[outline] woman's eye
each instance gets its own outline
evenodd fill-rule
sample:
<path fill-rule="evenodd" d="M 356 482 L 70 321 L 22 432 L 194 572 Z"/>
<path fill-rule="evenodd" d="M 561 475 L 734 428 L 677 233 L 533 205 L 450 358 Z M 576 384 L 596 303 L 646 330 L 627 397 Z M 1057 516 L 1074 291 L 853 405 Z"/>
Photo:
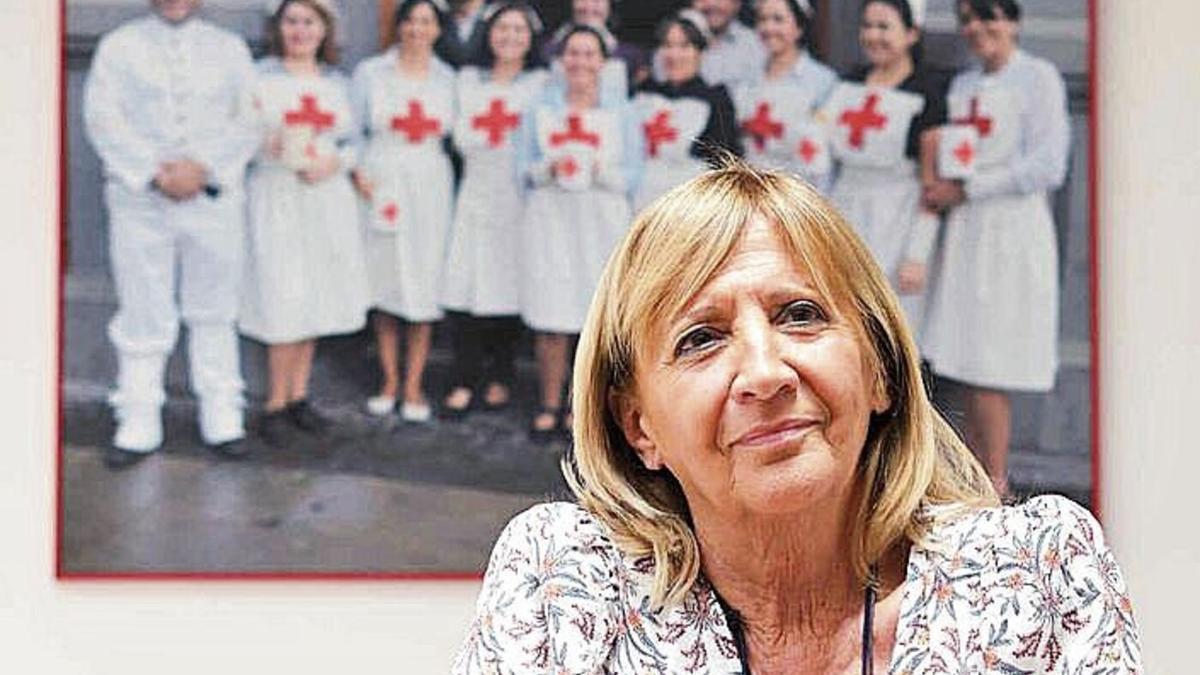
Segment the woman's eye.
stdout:
<path fill-rule="evenodd" d="M 719 337 L 716 331 L 710 328 L 704 327 L 700 327 L 689 331 L 682 336 L 677 343 L 674 352 L 675 357 L 684 356 L 695 353 L 713 344 Z"/>
<path fill-rule="evenodd" d="M 815 323 L 827 321 L 828 317 L 819 305 L 811 301 L 802 300 L 787 305 L 781 312 L 780 320 L 790 324 L 795 324 L 808 326 Z"/>

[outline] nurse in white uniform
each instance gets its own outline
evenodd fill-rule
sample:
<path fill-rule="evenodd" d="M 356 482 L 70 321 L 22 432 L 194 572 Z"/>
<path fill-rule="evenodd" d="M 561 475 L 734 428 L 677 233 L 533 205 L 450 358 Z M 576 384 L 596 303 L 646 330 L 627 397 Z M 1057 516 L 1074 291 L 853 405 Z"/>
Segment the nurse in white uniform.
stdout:
<path fill-rule="evenodd" d="M 839 170 L 830 198 L 864 240 L 900 298 L 910 326 L 920 344 L 923 325 L 927 273 L 937 234 L 939 218 L 920 203 L 921 189 L 918 171 L 923 133 L 945 122 L 945 81 L 923 68 L 918 56 L 923 0 L 869 0 L 863 7 L 858 39 L 869 65 L 855 70 L 835 88 L 822 112 L 830 127 L 830 148 Z"/>
<path fill-rule="evenodd" d="M 1019 5 L 1013 0 L 965 0 L 957 4 L 960 30 L 980 64 L 953 79 L 948 96 L 949 124 L 973 129 L 978 145 L 969 153 L 974 159 L 974 174 L 962 180 L 939 180 L 925 189 L 925 200 L 931 207 L 949 210 L 939 272 L 932 289 L 926 331 L 926 354 L 937 374 L 968 386 L 966 439 L 982 458 L 1001 494 L 1007 490 L 1007 459 L 1011 428 L 1010 391 L 1046 392 L 1053 388 L 1057 369 L 1058 307 L 1058 275 L 1055 231 L 1048 196 L 1064 182 L 1069 145 L 1069 128 L 1064 81 L 1052 64 L 1017 48 Z"/>
<path fill-rule="evenodd" d="M 443 6 L 432 0 L 406 0 L 399 5 L 394 16 L 398 43 L 379 55 L 364 60 L 356 69 L 352 85 L 357 117 L 367 137 L 364 153 L 355 175 L 362 203 L 367 264 L 382 380 L 378 393 L 367 400 L 367 411 L 380 416 L 390 414 L 402 394 L 401 418 L 408 422 L 428 422 L 432 411 L 422 387 L 434 323 L 442 318 L 441 287 L 453 206 L 453 176 L 444 141 L 455 123 L 455 71 L 434 56 L 434 46 L 447 24 Z M 400 388 L 399 344 L 401 320 L 408 323 L 403 392 Z"/>
<path fill-rule="evenodd" d="M 712 35 L 702 14 L 692 9 L 686 9 L 669 16 L 660 23 L 656 31 L 659 46 L 655 56 L 665 76 L 643 84 L 632 101 L 642 126 L 646 155 L 643 176 L 634 198 L 634 212 L 639 211 L 659 196 L 703 172 L 712 161 L 720 159 L 724 152 L 741 157 L 743 153 L 738 134 L 736 115 L 731 98 L 723 85 L 710 86 L 699 74 L 702 52 Z"/>
<path fill-rule="evenodd" d="M 368 295 L 360 228 L 355 217 L 357 202 L 349 176 L 357 157 L 357 127 L 351 115 L 347 79 L 331 67 L 336 58 L 336 14 L 328 0 L 283 0 L 269 18 L 273 54 L 258 63 L 258 78 L 251 95 L 262 145 L 248 179 L 249 215 L 246 276 L 239 324 L 244 334 L 267 345 L 269 383 L 259 432 L 270 444 L 286 444 L 291 426 L 314 434 L 325 431 L 329 422 L 308 403 L 308 387 L 317 337 L 358 331 L 365 323 Z"/>
<path fill-rule="evenodd" d="M 105 461 L 114 468 L 132 465 L 161 446 L 165 363 L 176 342 L 180 316 L 188 325 L 188 347 L 191 387 L 199 399 L 199 427 L 203 441 L 225 456 L 243 455 L 243 389 L 235 328 L 243 245 L 243 172 L 256 143 L 253 133 L 239 122 L 241 96 L 254 74 L 249 50 L 241 38 L 193 16 L 200 0 L 154 0 L 154 14 L 126 23 L 101 39 L 85 85 L 83 111 L 86 131 L 104 166 L 111 266 L 119 307 L 107 330 L 118 356 L 117 385 L 110 399 L 119 425 Z"/>
<path fill-rule="evenodd" d="M 523 115 L 541 96 L 549 73 L 538 65 L 539 57 L 532 44 L 543 26 L 536 12 L 525 2 L 507 1 L 493 4 L 484 12 L 484 58 L 481 67 L 466 66 L 458 73 L 458 118 L 454 132 L 455 144 L 466 160 L 455 212 L 443 291 L 454 352 L 451 389 L 442 404 L 443 414 L 453 418 L 465 414 L 476 401 L 477 387 L 482 387 L 483 405 L 492 410 L 508 404 L 514 373 L 515 350 L 520 336 L 519 278 L 522 265 L 520 227 L 524 206 L 521 186 L 517 179 L 515 138 Z"/>
<path fill-rule="evenodd" d="M 522 227 L 526 261 L 522 268 L 521 305 L 523 321 L 536 332 L 535 347 L 540 379 L 540 406 L 531 423 L 531 434 L 539 441 L 569 427 L 569 414 L 562 409 L 571 338 L 579 333 L 606 259 L 631 222 L 630 194 L 638 185 L 642 155 L 642 138 L 635 113 L 623 98 L 616 101 L 603 100 L 599 73 L 607 56 L 604 38 L 596 29 L 583 25 L 573 27 L 564 40 L 562 59 L 566 87 L 550 87 L 544 100 L 525 117 L 518 146 L 518 173 L 530 187 Z"/>
<path fill-rule="evenodd" d="M 768 55 L 765 69 L 733 91 L 748 161 L 759 166 L 786 170 L 799 175 L 823 191 L 829 188 L 832 166 L 824 127 L 814 119 L 813 113 L 825 100 L 838 80 L 834 71 L 811 56 L 805 47 L 812 23 L 812 9 L 806 0 L 763 0 L 755 5 L 756 29 Z"/>

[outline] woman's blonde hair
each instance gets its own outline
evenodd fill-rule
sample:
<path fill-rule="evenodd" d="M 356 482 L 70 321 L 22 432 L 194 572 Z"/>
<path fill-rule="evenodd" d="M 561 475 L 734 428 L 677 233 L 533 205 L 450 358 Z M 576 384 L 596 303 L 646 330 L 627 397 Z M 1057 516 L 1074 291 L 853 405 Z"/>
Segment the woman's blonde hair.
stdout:
<path fill-rule="evenodd" d="M 651 555 L 656 563 L 652 601 L 659 606 L 682 600 L 700 574 L 700 556 L 685 498 L 678 482 L 666 471 L 648 471 L 627 441 L 609 404 L 611 394 L 632 386 L 639 357 L 655 327 L 676 314 L 709 282 L 734 250 L 752 217 L 760 216 L 772 223 L 791 254 L 811 273 L 818 292 L 850 322 L 864 345 L 867 363 L 892 405 L 885 413 L 874 416 L 857 468 L 859 499 L 854 516 L 853 566 L 862 584 L 870 584 L 870 567 L 900 541 L 921 542 L 928 534 L 929 520 L 918 516 L 922 506 L 943 504 L 994 505 L 998 500 L 982 467 L 930 402 L 923 383 L 917 350 L 897 299 L 871 255 L 842 217 L 810 186 L 782 172 L 759 170 L 734 159 L 704 174 L 661 197 L 638 216 L 604 271 L 580 338 L 573 375 L 574 451 L 564 462 L 564 473 L 580 504 L 612 529 L 617 544 L 630 555 Z"/>

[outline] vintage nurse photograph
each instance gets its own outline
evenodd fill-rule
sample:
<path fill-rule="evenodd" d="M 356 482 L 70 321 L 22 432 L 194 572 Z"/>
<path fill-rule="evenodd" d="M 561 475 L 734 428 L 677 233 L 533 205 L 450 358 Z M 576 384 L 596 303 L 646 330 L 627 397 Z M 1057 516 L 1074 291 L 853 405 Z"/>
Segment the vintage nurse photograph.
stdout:
<path fill-rule="evenodd" d="M 806 348 L 803 367 L 756 341 L 741 322 L 681 309 L 711 297 L 756 297 L 755 264 L 741 269 L 742 254 L 779 241 L 830 307 L 781 310 L 770 322 L 791 340 L 864 298 L 855 289 L 869 283 L 889 321 L 861 320 L 854 348 L 898 334 L 913 351 L 903 379 L 955 449 L 954 462 L 980 503 L 1053 504 L 1057 514 L 1094 510 L 1097 387 L 1092 99 L 1089 2 L 1082 0 L 64 0 L 59 497 L 56 574 L 61 578 L 296 577 L 476 578 L 514 543 L 506 524 L 539 504 L 570 501 L 595 514 L 615 498 L 591 454 L 604 433 L 621 434 L 620 456 L 636 464 L 633 490 L 682 485 L 687 520 L 701 515 L 710 445 L 732 462 L 739 451 L 708 418 L 744 404 L 746 382 L 777 372 L 796 375 L 775 397 L 807 392 L 823 402 L 825 435 L 840 437 L 862 411 L 865 449 L 889 432 L 897 392 L 873 386 L 845 352 Z M 650 456 L 635 442 L 645 423 L 626 395 L 636 381 L 672 412 L 670 453 Z M 721 174 L 790 187 L 710 193 Z M 480 642 L 460 656 L 464 673 L 490 658 Z M 597 339 L 627 362 L 599 372 Z M 866 449 L 842 466 L 857 475 L 873 465 Z M 697 324 L 679 344 L 665 327 L 686 319 Z M 619 262 L 626 249 L 640 251 L 637 265 Z"/>

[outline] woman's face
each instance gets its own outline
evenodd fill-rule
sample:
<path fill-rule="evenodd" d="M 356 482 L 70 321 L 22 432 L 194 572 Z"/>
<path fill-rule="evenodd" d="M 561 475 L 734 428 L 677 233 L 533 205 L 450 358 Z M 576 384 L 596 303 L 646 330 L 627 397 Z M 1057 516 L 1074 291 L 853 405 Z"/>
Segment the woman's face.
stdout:
<path fill-rule="evenodd" d="M 795 17 L 787 6 L 785 0 L 764 0 L 756 5 L 756 29 L 761 40 L 768 53 L 774 55 L 787 52 L 796 49 L 802 35 L 802 30 Z"/>
<path fill-rule="evenodd" d="M 572 0 L 572 18 L 574 23 L 588 25 L 596 27 L 605 27 L 609 18 L 611 9 L 609 0 Z"/>
<path fill-rule="evenodd" d="M 398 27 L 398 36 L 400 42 L 404 47 L 423 51 L 431 51 L 441 32 L 436 12 L 428 2 L 422 2 L 414 7 L 406 19 L 402 20 Z"/>
<path fill-rule="evenodd" d="M 688 38 L 684 30 L 678 23 L 670 25 L 666 31 L 659 47 L 661 62 L 667 81 L 678 84 L 689 81 L 697 75 L 700 66 L 701 52 Z"/>
<path fill-rule="evenodd" d="M 573 33 L 565 43 L 561 59 L 568 87 L 576 91 L 596 88 L 604 60 L 603 52 L 598 37 L 588 32 Z"/>
<path fill-rule="evenodd" d="M 719 508 L 725 515 L 782 513 L 823 503 L 833 506 L 850 494 L 855 468 L 866 438 L 871 412 L 885 410 L 888 402 L 876 392 L 862 343 L 844 315 L 821 299 L 809 272 L 788 253 L 774 225 L 757 216 L 722 269 L 676 317 L 668 319 L 652 333 L 653 344 L 640 353 L 631 396 L 617 395 L 617 415 L 628 439 L 650 469 L 666 468 L 679 480 L 693 515 Z"/>
<path fill-rule="evenodd" d="M 282 38 L 284 56 L 293 59 L 303 59 L 316 58 L 321 45 L 326 36 L 327 28 L 319 13 L 311 7 L 301 2 L 292 2 L 286 6 L 280 20 L 280 34 Z"/>
<path fill-rule="evenodd" d="M 151 4 L 157 14 L 165 20 L 171 23 L 179 23 L 189 18 L 200 6 L 202 0 L 152 0 Z"/>
<path fill-rule="evenodd" d="M 497 62 L 523 62 L 530 48 L 532 40 L 532 33 L 530 27 L 521 10 L 514 10 L 505 11 L 495 19 L 489 34 L 489 43 Z"/>
<path fill-rule="evenodd" d="M 876 67 L 887 67 L 909 56 L 912 46 L 916 43 L 918 36 L 917 29 L 906 27 L 899 12 L 894 6 L 881 2 L 871 2 L 865 6 L 861 20 L 859 34 L 860 44 L 869 62 Z"/>
<path fill-rule="evenodd" d="M 722 33 L 736 18 L 741 6 L 741 0 L 694 0 L 692 6 L 703 15 L 714 33 Z"/>
<path fill-rule="evenodd" d="M 957 6 L 960 33 L 966 40 L 971 51 L 986 64 L 997 64 L 1003 62 L 1015 47 L 1018 30 L 1018 24 L 1004 16 L 1003 12 L 997 8 L 994 12 L 995 19 L 985 21 L 975 13 L 969 3 L 961 2 Z"/>

